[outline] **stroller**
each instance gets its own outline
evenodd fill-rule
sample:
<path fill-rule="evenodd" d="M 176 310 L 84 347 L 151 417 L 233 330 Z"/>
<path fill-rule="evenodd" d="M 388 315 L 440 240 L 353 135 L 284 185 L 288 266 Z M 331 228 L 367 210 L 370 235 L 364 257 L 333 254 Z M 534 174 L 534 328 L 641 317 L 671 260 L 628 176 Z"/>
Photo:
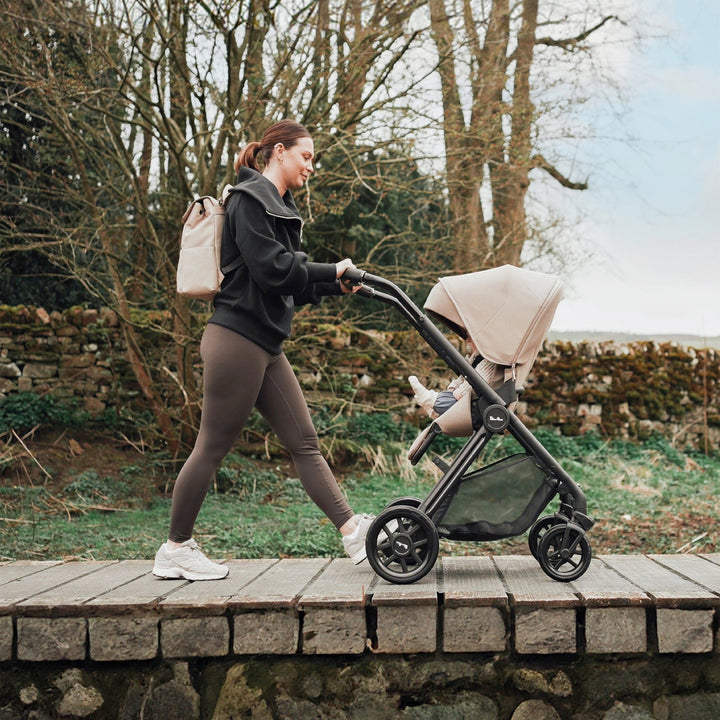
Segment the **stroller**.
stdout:
<path fill-rule="evenodd" d="M 493 269 L 439 279 L 424 303 L 425 314 L 393 282 L 357 269 L 346 270 L 343 279 L 361 285 L 357 294 L 383 302 L 399 310 L 451 370 L 467 379 L 472 389 L 436 419 L 419 435 L 408 453 L 412 465 L 417 464 L 440 434 L 469 438 L 450 464 L 436 456 L 433 461 L 443 474 L 426 498 L 402 497 L 391 501 L 370 525 L 366 541 L 367 558 L 375 573 L 391 583 L 413 583 L 426 575 L 437 561 L 440 537 L 452 540 L 489 541 L 518 536 L 529 530 L 528 547 L 544 572 L 557 581 L 572 581 L 584 574 L 591 562 L 591 549 L 585 533 L 593 526 L 583 492 L 514 413 L 516 402 L 547 332 L 562 294 L 562 284 L 552 276 L 508 265 Z M 436 318 L 464 339 L 471 338 L 482 357 L 496 365 L 488 383 L 428 317 Z M 493 437 L 509 432 L 524 452 L 518 452 L 479 469 L 470 468 Z M 537 519 L 557 494 L 561 500 L 556 513 Z"/>

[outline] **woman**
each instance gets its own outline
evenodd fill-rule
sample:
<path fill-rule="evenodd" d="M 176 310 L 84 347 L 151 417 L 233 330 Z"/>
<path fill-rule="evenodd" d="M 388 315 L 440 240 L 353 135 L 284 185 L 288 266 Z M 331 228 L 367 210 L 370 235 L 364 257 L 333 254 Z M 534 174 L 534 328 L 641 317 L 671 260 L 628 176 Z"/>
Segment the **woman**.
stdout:
<path fill-rule="evenodd" d="M 345 548 L 356 565 L 365 558 L 365 537 L 372 518 L 352 513 L 325 459 L 320 454 L 317 436 L 298 382 L 281 347 L 290 333 L 295 304 L 318 303 L 323 296 L 353 292 L 338 281 L 353 264 L 349 258 L 336 264 L 312 263 L 300 249 L 302 221 L 290 191 L 300 189 L 313 171 L 314 147 L 310 134 L 302 125 L 285 119 L 268 128 L 261 141 L 248 144 L 234 162 L 239 181 L 228 200 L 222 242 L 222 267 L 240 265 L 227 274 L 214 301 L 215 310 L 202 337 L 200 350 L 204 366 L 204 396 L 200 430 L 193 450 L 176 479 L 173 495 L 169 537 L 156 554 L 153 573 L 159 577 L 198 580 L 220 579 L 227 575 L 228 567 L 209 561 L 192 538 L 193 526 L 217 467 L 236 441 L 254 406 L 259 409 L 291 455 L 301 481 L 308 494 L 342 534 Z M 263 159 L 262 172 L 257 161 L 258 155 Z"/>

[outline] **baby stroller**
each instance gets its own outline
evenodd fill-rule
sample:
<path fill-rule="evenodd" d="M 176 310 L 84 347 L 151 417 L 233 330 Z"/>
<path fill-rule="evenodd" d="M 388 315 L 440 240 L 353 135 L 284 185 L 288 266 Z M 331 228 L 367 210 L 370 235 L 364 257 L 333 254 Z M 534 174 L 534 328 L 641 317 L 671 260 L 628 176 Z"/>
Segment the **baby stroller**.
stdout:
<path fill-rule="evenodd" d="M 357 269 L 346 270 L 343 279 L 362 285 L 357 294 L 383 302 L 397 309 L 454 372 L 465 377 L 473 389 L 421 433 L 408 452 L 411 463 L 416 465 L 440 434 L 469 438 L 450 464 L 437 456 L 433 460 L 443 474 L 426 498 L 402 497 L 391 501 L 371 524 L 366 541 L 367 557 L 375 573 L 393 583 L 413 583 L 429 573 L 437 560 L 440 537 L 452 540 L 489 541 L 518 536 L 529 530 L 529 549 L 547 575 L 558 581 L 574 581 L 586 572 L 592 557 L 586 533 L 595 522 L 588 516 L 585 494 L 514 413 L 516 402 L 544 339 L 562 295 L 561 282 L 552 276 L 507 265 L 498 268 L 440 279 L 424 303 L 425 314 L 393 282 Z M 437 318 L 462 338 L 470 337 L 484 359 L 497 365 L 488 384 L 428 317 Z M 493 437 L 509 432 L 523 450 L 479 469 L 470 468 Z M 561 499 L 556 513 L 537 519 L 556 495 Z"/>

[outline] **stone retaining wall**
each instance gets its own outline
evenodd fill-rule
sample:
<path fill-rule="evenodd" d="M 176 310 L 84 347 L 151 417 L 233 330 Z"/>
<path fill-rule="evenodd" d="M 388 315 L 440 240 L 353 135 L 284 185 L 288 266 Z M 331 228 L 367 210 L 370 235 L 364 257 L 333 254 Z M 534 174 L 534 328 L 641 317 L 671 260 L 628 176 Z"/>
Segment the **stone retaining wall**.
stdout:
<path fill-rule="evenodd" d="M 720 556 L 600 556 L 580 579 L 557 584 L 543 574 L 531 556 L 442 557 L 435 573 L 410 586 L 390 585 L 378 579 L 367 566 L 353 566 L 349 559 L 229 560 L 230 575 L 223 581 L 197 583 L 153 578 L 151 561 L 0 564 L 0 719 L 5 720 L 88 718 L 99 720 L 305 720 L 709 720 L 720 717 Z"/>
<path fill-rule="evenodd" d="M 5 720 L 40 720 L 86 718 L 93 720 L 391 720 L 713 720 L 720 717 L 720 675 L 716 656 L 648 658 L 515 657 L 484 654 L 447 657 L 435 655 L 308 657 L 254 656 L 231 660 L 159 660 L 129 663 L 72 663 L 0 665 L 0 716 Z"/>
<path fill-rule="evenodd" d="M 553 427 L 570 436 L 595 429 L 605 436 L 644 439 L 657 431 L 677 446 L 713 450 L 720 447 L 720 353 L 713 349 L 686 349 L 671 343 L 554 343 L 546 343 L 535 365 L 517 411 L 529 427 Z M 43 309 L 0 307 L 0 397 L 19 392 L 51 393 L 59 398 L 76 400 L 95 416 L 108 408 L 144 408 L 144 402 L 125 357 L 122 333 L 113 311 L 73 309 L 48 315 Z M 448 370 L 413 331 L 378 333 L 312 322 L 311 316 L 301 316 L 295 327 L 295 338 L 285 347 L 309 398 L 316 403 L 344 401 L 359 404 L 364 413 L 370 409 L 389 410 L 416 423 L 425 422 L 412 402 L 406 375 L 414 373 L 431 386 L 442 389 L 451 376 Z M 156 347 L 150 339 L 145 350 L 151 357 L 157 388 L 180 410 L 183 404 L 173 377 L 173 352 Z"/>

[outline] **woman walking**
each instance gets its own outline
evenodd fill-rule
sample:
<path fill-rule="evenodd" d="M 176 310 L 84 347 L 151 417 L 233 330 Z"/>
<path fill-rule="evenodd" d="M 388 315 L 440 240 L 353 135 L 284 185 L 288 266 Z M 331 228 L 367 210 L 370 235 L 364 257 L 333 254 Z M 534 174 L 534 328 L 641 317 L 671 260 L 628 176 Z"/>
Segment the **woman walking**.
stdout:
<path fill-rule="evenodd" d="M 227 274 L 214 301 L 215 309 L 204 332 L 200 347 L 204 368 L 204 392 L 201 424 L 194 447 L 178 476 L 173 491 L 169 536 L 156 554 L 153 573 L 159 577 L 198 580 L 222 579 L 229 569 L 206 558 L 192 538 L 193 527 L 217 467 L 235 443 L 254 406 L 263 415 L 290 454 L 305 490 L 341 533 L 346 551 L 356 565 L 365 558 L 365 535 L 372 519 L 366 515 L 355 515 L 346 502 L 327 463 L 320 452 L 317 435 L 298 382 L 282 349 L 283 341 L 289 337 L 295 305 L 318 302 L 325 296 L 353 292 L 340 282 L 343 273 L 354 265 L 349 258 L 335 264 L 310 262 L 300 249 L 302 221 L 290 191 L 300 189 L 314 170 L 314 144 L 309 132 L 300 124 L 284 119 L 268 129 L 260 142 L 252 142 L 243 149 L 235 163 L 238 183 L 226 203 L 226 217 L 222 240 L 222 267 L 242 263 Z"/>

